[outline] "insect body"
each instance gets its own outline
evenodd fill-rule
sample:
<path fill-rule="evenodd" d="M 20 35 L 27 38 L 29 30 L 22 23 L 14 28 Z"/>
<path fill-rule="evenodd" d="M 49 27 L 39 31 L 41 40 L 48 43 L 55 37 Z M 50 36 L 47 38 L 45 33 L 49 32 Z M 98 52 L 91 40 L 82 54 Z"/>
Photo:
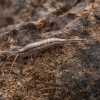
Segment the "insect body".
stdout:
<path fill-rule="evenodd" d="M 51 39 L 46 39 L 33 43 L 27 45 L 21 49 L 18 50 L 18 53 L 22 53 L 27 51 L 31 49 L 33 49 L 33 51 L 39 51 L 40 49 L 40 52 L 43 48 L 43 51 L 46 47 L 47 48 L 57 45 L 60 45 L 65 43 L 72 42 L 81 41 L 85 39 L 76 39 L 78 40 L 72 39 L 65 39 L 53 38 L 49 38 Z"/>
<path fill-rule="evenodd" d="M 23 56 L 23 53 L 25 57 L 27 53 L 28 55 L 31 54 L 42 51 L 48 48 L 58 45 L 64 44 L 70 42 L 82 41 L 86 39 L 76 39 L 78 40 L 72 39 L 66 39 L 52 38 L 48 38 L 50 39 L 45 39 L 40 41 L 29 44 L 22 48 L 17 51 L 15 51 L 16 56 L 13 62 L 11 67 L 10 72 L 11 74 L 11 70 L 14 64 L 14 63 L 18 57 L 18 56 L 22 54 Z"/>

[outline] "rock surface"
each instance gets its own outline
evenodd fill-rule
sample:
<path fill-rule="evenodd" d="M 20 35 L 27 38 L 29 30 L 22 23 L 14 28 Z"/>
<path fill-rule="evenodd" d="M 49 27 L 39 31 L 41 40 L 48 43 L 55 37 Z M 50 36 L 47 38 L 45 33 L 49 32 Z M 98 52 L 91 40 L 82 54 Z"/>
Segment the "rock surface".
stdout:
<path fill-rule="evenodd" d="M 0 0 L 0 100 L 100 100 L 100 0 Z M 20 46 L 22 47 L 30 43 L 47 38 L 52 38 L 50 37 L 67 38 L 76 38 L 89 39 L 88 41 L 73 43 L 69 43 L 65 45 L 61 46 L 53 47 L 44 51 L 40 53 L 22 58 L 19 57 L 14 64 L 12 71 L 11 76 L 9 76 L 10 69 L 12 64 L 15 57 L 4 53 L 5 51 L 9 51 L 11 47 L 16 46 Z"/>

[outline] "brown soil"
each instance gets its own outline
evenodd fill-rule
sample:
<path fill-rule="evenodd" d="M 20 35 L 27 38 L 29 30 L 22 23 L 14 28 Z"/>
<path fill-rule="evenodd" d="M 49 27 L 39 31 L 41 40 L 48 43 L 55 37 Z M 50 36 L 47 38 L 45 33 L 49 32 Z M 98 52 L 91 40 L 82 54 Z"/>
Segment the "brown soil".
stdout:
<path fill-rule="evenodd" d="M 100 100 L 100 0 L 0 0 L 0 100 Z M 52 37 L 65 38 L 69 38 L 78 39 L 76 38 L 88 39 L 88 41 L 85 41 L 73 43 L 69 43 L 65 45 L 53 47 L 42 52 L 31 55 L 24 57 L 18 57 L 12 69 L 11 76 L 9 76 L 10 69 L 15 57 L 10 55 L 10 50 L 12 46 L 19 46 L 23 47 L 28 44 L 37 41 L 41 40 L 45 38 L 50 38 Z"/>

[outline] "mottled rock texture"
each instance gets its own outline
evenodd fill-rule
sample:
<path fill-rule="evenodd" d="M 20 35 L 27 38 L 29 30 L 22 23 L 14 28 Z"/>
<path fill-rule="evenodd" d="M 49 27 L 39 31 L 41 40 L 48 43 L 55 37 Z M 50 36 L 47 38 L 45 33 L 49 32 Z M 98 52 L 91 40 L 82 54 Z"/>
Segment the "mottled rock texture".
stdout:
<path fill-rule="evenodd" d="M 100 0 L 0 0 L 0 100 L 100 100 Z M 71 38 L 75 39 L 79 38 L 86 39 L 90 39 L 87 41 L 72 43 L 68 43 L 65 45 L 50 48 L 40 53 L 34 55 L 23 57 L 19 57 L 14 64 L 12 71 L 11 76 L 9 76 L 9 72 L 15 56 L 3 53 L 9 51 L 12 46 L 20 46 L 22 47 L 30 43 L 47 38 L 52 38 L 50 37 L 67 38 Z"/>

